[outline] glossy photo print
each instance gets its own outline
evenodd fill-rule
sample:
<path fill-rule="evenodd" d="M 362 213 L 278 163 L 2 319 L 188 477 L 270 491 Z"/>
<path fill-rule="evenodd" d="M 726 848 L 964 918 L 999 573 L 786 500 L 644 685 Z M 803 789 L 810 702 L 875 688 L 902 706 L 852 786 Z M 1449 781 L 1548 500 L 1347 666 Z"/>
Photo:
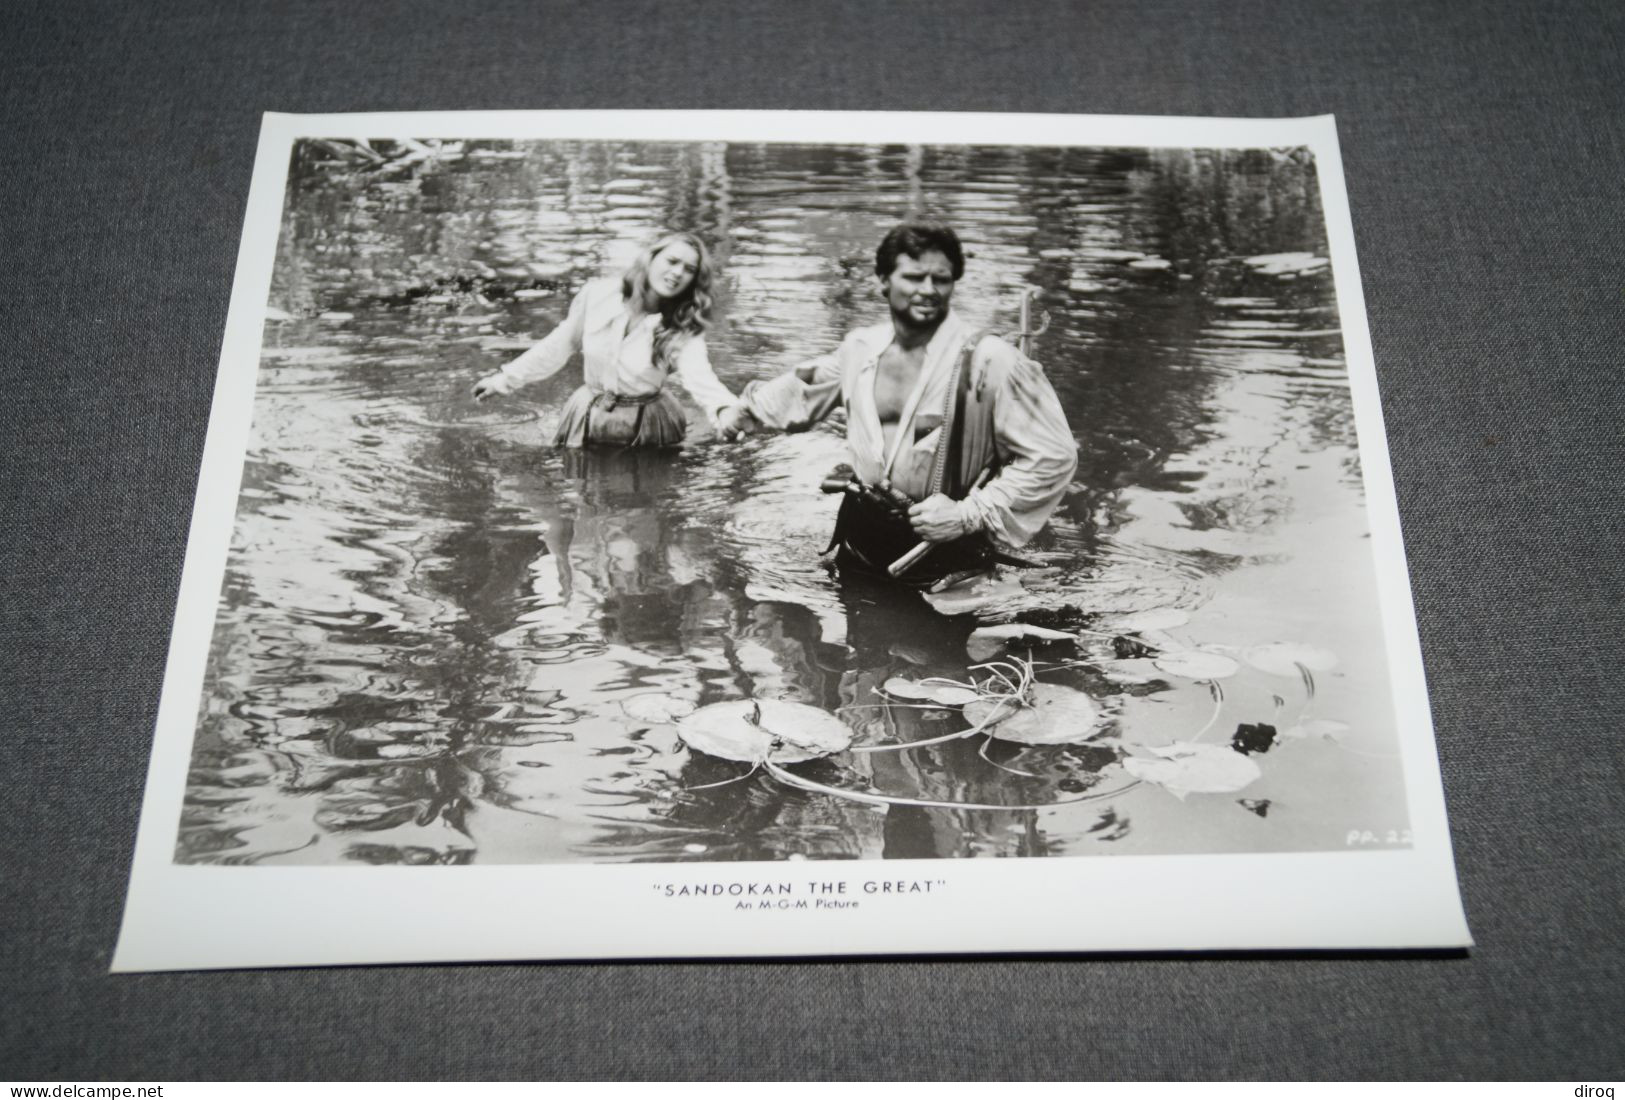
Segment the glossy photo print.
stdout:
<path fill-rule="evenodd" d="M 267 117 L 222 363 L 119 961 L 127 969 L 467 958 L 1465 944 L 1332 120 L 1266 122 L 965 116 L 536 114 Z M 384 936 L 279 941 L 272 910 L 303 897 L 358 914 L 407 903 L 422 921 Z M 471 942 L 446 894 L 536 906 Z M 1025 895 L 1049 910 L 1024 930 L 970 921 Z M 951 926 L 910 939 L 891 925 L 912 915 Z M 211 929 L 202 943 L 161 920 L 177 912 Z M 1087 898 L 1103 889 L 1122 912 L 1103 921 Z M 1266 893 L 1275 920 L 1242 917 Z"/>

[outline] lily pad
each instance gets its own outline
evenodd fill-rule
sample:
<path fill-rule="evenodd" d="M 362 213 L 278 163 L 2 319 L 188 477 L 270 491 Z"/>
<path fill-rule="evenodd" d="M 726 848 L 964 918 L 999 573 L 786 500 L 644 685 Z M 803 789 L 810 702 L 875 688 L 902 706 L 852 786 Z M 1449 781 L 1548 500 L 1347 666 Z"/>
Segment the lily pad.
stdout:
<path fill-rule="evenodd" d="M 746 699 L 713 704 L 700 708 L 676 722 L 678 735 L 688 747 L 721 758 L 751 763 L 769 760 L 778 764 L 791 764 L 844 751 L 851 743 L 853 731 L 836 717 L 813 706 L 787 701 Z"/>
<path fill-rule="evenodd" d="M 1203 743 L 1177 742 L 1166 746 L 1154 747 L 1137 747 L 1137 751 L 1150 752 L 1152 756 L 1132 755 L 1124 759 L 1124 768 L 1137 779 L 1161 786 L 1182 800 L 1190 793 L 1228 793 L 1242 789 L 1261 777 L 1261 770 L 1253 760 L 1225 746 Z"/>
<path fill-rule="evenodd" d="M 1237 662 L 1223 655 L 1201 650 L 1192 649 L 1161 653 L 1153 659 L 1153 663 L 1160 671 L 1198 681 L 1214 681 L 1230 677 L 1239 672 L 1240 667 Z"/>
<path fill-rule="evenodd" d="M 1031 745 L 1069 744 L 1086 741 L 1095 733 L 1101 716 L 1100 709 L 1088 695 L 1075 689 L 1056 684 L 1038 683 L 1031 688 L 1031 698 L 1021 705 L 1009 700 L 984 698 L 964 706 L 963 713 L 966 719 L 996 738 Z"/>
<path fill-rule="evenodd" d="M 1026 588 L 1014 577 L 997 574 L 990 576 L 981 576 L 954 584 L 937 591 L 922 592 L 921 596 L 937 613 L 948 616 L 975 613 L 1026 595 Z"/>
<path fill-rule="evenodd" d="M 696 704 L 688 699 L 662 693 L 643 693 L 624 700 L 620 706 L 627 715 L 639 721 L 655 724 L 667 724 L 691 714 L 696 710 Z"/>
<path fill-rule="evenodd" d="M 981 698 L 980 693 L 972 689 L 952 684 L 939 684 L 911 681 L 901 677 L 893 677 L 885 682 L 882 689 L 888 696 L 912 701 L 933 702 L 943 706 L 961 706 Z"/>
<path fill-rule="evenodd" d="M 979 628 L 972 632 L 967 642 L 967 651 L 974 661 L 985 661 L 999 654 L 1010 641 L 1028 640 L 1042 644 L 1060 641 L 1076 641 L 1076 636 L 1070 633 L 1025 623 L 1012 623 Z"/>
<path fill-rule="evenodd" d="M 1299 665 L 1314 671 L 1326 671 L 1337 666 L 1338 660 L 1335 654 L 1326 649 L 1295 643 L 1272 643 L 1248 648 L 1243 655 L 1248 663 L 1264 672 L 1284 676 L 1299 676 Z"/>
<path fill-rule="evenodd" d="M 1138 633 L 1149 630 L 1156 631 L 1172 629 L 1182 626 L 1189 622 L 1190 617 L 1188 613 L 1178 608 L 1158 608 L 1128 614 L 1111 620 L 1109 627 L 1111 631 L 1119 633 Z"/>
<path fill-rule="evenodd" d="M 1137 685 L 1151 683 L 1157 679 L 1157 667 L 1153 660 L 1146 658 L 1131 658 L 1106 662 L 1101 665 L 1105 678 L 1114 683 L 1130 685 Z"/>

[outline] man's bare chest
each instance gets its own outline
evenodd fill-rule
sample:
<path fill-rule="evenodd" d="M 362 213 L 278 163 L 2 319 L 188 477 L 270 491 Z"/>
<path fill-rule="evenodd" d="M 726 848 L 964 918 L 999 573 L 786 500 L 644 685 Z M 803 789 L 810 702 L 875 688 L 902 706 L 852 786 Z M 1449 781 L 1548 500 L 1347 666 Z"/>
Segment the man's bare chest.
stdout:
<path fill-rule="evenodd" d="M 924 369 L 924 348 L 900 349 L 894 345 L 883 353 L 877 365 L 874 387 L 874 401 L 877 415 L 882 424 L 895 423 L 900 419 Z"/>

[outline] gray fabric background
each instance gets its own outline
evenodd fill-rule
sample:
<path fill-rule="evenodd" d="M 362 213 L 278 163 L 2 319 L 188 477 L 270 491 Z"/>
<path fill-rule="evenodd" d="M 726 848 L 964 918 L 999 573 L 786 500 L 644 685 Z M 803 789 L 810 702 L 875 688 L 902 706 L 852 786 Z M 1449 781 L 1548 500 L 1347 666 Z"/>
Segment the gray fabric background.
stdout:
<path fill-rule="evenodd" d="M 4 827 L 0 846 L 0 1078 L 701 1077 L 1358 1077 L 1599 1079 L 1623 1075 L 1621 639 L 1621 347 L 1625 342 L 1625 8 L 1618 4 L 1285 3 L 510 3 L 5 4 L 0 87 L 0 445 Z M 919 109 L 1272 116 L 1337 113 L 1465 899 L 1479 946 L 1468 955 L 480 966 L 108 976 L 261 111 L 583 107 Z M 320 936 L 325 916 L 314 911 L 298 934 Z"/>

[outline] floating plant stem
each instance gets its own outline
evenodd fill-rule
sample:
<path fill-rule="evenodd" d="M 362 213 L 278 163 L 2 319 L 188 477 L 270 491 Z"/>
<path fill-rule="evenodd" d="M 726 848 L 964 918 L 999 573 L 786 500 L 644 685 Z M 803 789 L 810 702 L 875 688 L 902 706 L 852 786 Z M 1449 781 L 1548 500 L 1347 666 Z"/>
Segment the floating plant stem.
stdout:
<path fill-rule="evenodd" d="M 989 715 L 968 729 L 934 737 L 904 743 L 862 746 L 849 749 L 853 754 L 886 751 L 898 751 L 966 738 L 981 732 L 992 723 L 992 715 L 997 714 L 1002 707 L 1009 704 L 1009 700 L 1002 696 L 995 697 L 998 704 Z"/>
<path fill-rule="evenodd" d="M 890 739 L 896 739 L 899 735 L 900 721 L 894 711 L 888 709 L 881 712 L 880 718 L 885 730 L 886 736 Z"/>
<path fill-rule="evenodd" d="M 1083 628 L 1075 628 L 1075 633 L 1108 639 L 1118 636 L 1116 632 L 1102 631 Z"/>
<path fill-rule="evenodd" d="M 1316 699 L 1316 691 L 1312 671 L 1302 663 L 1294 662 L 1301 679 L 1305 690 L 1305 699 L 1297 717 L 1297 725 L 1302 726 L 1309 722 L 1314 716 Z"/>
<path fill-rule="evenodd" d="M 908 742 L 853 747 L 847 751 L 855 754 L 861 754 L 890 751 L 897 751 L 947 742 L 964 738 L 977 731 L 957 731 L 949 734 Z"/>
<path fill-rule="evenodd" d="M 1025 697 L 1035 680 L 1033 664 L 1029 650 L 1028 658 L 1013 657 L 1011 661 L 992 661 L 971 666 L 971 670 L 986 669 L 1004 686 L 1008 694 L 1018 699 Z M 983 691 L 987 690 L 985 684 L 991 683 L 991 679 L 984 682 Z M 1006 673 L 1014 675 L 1014 682 Z M 999 694 L 994 691 L 987 694 Z"/>
<path fill-rule="evenodd" d="M 1192 743 L 1199 741 L 1214 725 L 1217 721 L 1221 712 L 1224 699 L 1223 689 L 1218 681 L 1209 681 L 1208 685 L 1214 705 L 1213 709 L 1207 721 L 1190 739 Z"/>
<path fill-rule="evenodd" d="M 964 704 L 966 718 L 975 724 L 962 732 L 898 744 L 867 745 L 850 752 L 896 751 L 968 737 L 999 727 L 988 736 L 1031 745 L 1056 744 L 1088 739 L 1073 735 L 1074 728 L 1090 732 L 1098 721 L 1098 710 L 1085 694 L 1063 686 L 1037 682 L 1030 653 L 1026 658 L 1016 657 L 1009 661 L 989 661 L 970 667 L 985 670 L 991 674 L 976 686 L 980 697 Z M 978 754 L 991 765 L 1012 774 L 1036 777 L 993 761 L 984 746 Z"/>
<path fill-rule="evenodd" d="M 1028 778 L 1040 778 L 1037 775 L 998 763 L 988 755 L 988 751 L 994 739 L 990 736 L 985 738 L 978 751 L 978 755 L 985 761 L 995 767 L 1008 773 Z"/>
<path fill-rule="evenodd" d="M 1004 668 L 1016 673 L 1014 668 L 1002 662 L 995 662 L 984 665 L 972 666 L 973 668 L 985 668 L 992 674 L 984 684 L 982 690 L 987 691 L 986 685 L 992 683 L 996 678 L 1010 694 L 1019 694 L 1019 687 L 1004 674 Z"/>
<path fill-rule="evenodd" d="M 747 780 L 757 773 L 761 768 L 764 761 L 758 759 L 749 770 L 740 775 L 716 782 L 690 786 L 680 786 L 680 790 L 687 792 L 718 788 Z"/>
<path fill-rule="evenodd" d="M 913 806 L 930 808 L 963 809 L 1012 812 L 1050 809 L 1054 807 L 1100 800 L 1116 796 L 1141 785 L 1138 779 L 1108 791 L 1096 792 L 1043 804 L 1013 804 L 1009 805 L 917 799 L 858 791 L 821 784 L 797 775 L 770 761 L 765 761 L 764 766 L 774 777 L 791 786 L 809 791 L 873 804 Z"/>

